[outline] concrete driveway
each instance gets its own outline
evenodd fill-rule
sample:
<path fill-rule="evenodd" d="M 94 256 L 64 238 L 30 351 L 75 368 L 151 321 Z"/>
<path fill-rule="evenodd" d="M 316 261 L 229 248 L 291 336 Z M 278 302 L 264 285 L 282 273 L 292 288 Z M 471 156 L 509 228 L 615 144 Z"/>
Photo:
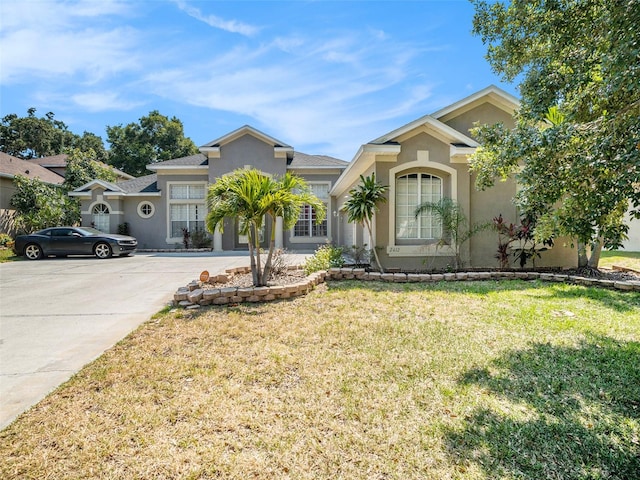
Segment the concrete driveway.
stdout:
<path fill-rule="evenodd" d="M 53 258 L 36 261 L 19 261 L 0 264 L 0 429 L 6 427 L 20 414 L 35 404 L 88 363 L 96 358 L 170 302 L 176 289 L 198 278 L 203 269 L 212 273 L 222 273 L 225 269 L 249 264 L 248 254 L 241 252 L 220 254 L 172 253 L 137 254 L 127 257 L 102 260 L 86 257 Z M 291 255 L 291 263 L 304 262 L 305 255 Z"/>

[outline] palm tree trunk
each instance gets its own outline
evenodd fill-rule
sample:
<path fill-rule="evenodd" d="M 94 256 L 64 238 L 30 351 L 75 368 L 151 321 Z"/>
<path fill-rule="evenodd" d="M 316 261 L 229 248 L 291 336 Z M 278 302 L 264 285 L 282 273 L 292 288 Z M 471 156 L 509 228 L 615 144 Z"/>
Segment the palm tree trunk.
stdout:
<path fill-rule="evenodd" d="M 369 233 L 369 237 L 372 244 L 371 248 L 372 248 L 375 259 L 381 273 L 384 273 L 384 269 L 382 265 L 378 256 L 375 244 L 374 238 L 373 238 L 371 225 L 368 219 L 365 218 L 365 223 Z"/>
<path fill-rule="evenodd" d="M 252 225 L 253 231 L 255 244 L 256 258 L 256 272 L 254 278 L 254 285 L 258 286 L 262 286 L 261 281 L 260 283 L 261 277 L 261 273 L 262 269 L 261 264 L 260 241 L 258 229 L 255 223 Z"/>
<path fill-rule="evenodd" d="M 258 273 L 255 256 L 252 235 L 252 231 L 250 226 L 247 235 L 248 241 L 248 245 L 250 256 L 250 263 L 252 275 L 253 283 L 254 286 L 258 286 Z"/>
<path fill-rule="evenodd" d="M 272 262 L 272 256 L 275 249 L 275 219 L 272 218 L 270 239 L 268 256 L 267 257 L 264 268 L 264 271 L 262 275 L 262 285 L 266 286 L 270 277 Z"/>

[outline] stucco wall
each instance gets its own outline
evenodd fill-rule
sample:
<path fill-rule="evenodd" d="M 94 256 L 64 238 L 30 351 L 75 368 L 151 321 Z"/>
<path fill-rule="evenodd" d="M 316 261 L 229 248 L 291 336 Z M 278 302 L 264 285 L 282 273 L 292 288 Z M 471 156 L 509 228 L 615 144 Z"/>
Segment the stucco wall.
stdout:
<path fill-rule="evenodd" d="M 452 114 L 443 117 L 442 121 L 446 124 L 460 132 L 475 139 L 470 133 L 470 129 L 474 127 L 476 122 L 489 125 L 497 123 L 504 123 L 507 128 L 512 128 L 516 125 L 512 116 L 503 110 L 489 103 L 485 103 L 478 106 L 458 115 Z"/>

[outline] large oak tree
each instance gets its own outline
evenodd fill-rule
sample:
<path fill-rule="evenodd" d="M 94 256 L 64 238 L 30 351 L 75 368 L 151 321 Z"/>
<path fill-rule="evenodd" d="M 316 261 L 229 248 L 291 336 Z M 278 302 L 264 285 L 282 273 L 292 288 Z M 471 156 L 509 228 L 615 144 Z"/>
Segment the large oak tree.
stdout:
<path fill-rule="evenodd" d="M 597 266 L 601 247 L 619 247 L 628 229 L 621 219 L 630 204 L 636 217 L 640 212 L 640 0 L 515 0 L 508 2 L 471 0 L 475 7 L 473 30 L 488 47 L 488 59 L 493 69 L 506 80 L 519 82 L 521 101 L 516 127 L 510 130 L 503 125 L 477 127 L 475 132 L 483 144 L 472 160 L 472 168 L 477 174 L 477 185 L 482 188 L 492 185 L 495 179 L 515 174 L 521 187 L 516 202 L 524 213 L 536 217 L 538 235 L 563 234 L 576 238 L 581 245 L 591 246 L 590 266 Z M 580 248 L 580 263 L 584 266 L 588 260 Z"/>
<path fill-rule="evenodd" d="M 133 122 L 126 125 L 107 126 L 107 133 L 110 150 L 109 163 L 119 169 L 135 176 L 147 174 L 146 165 L 162 161 L 198 154 L 198 149 L 191 139 L 185 136 L 182 122 L 176 117 L 168 118 L 155 110 L 150 112 L 148 116 L 143 116 L 138 123 Z"/>

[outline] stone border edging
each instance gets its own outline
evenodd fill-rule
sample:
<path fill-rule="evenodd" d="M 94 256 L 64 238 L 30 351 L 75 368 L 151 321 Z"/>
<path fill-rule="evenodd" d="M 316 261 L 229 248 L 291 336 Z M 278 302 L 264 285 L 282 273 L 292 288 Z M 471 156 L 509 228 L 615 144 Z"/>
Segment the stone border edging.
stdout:
<path fill-rule="evenodd" d="M 185 287 L 181 287 L 174 295 L 173 305 L 193 310 L 201 306 L 248 302 L 252 303 L 286 299 L 307 294 L 317 285 L 327 280 L 346 280 L 379 281 L 393 283 L 427 283 L 445 281 L 504 280 L 538 280 L 552 282 L 561 282 L 587 286 L 594 286 L 619 290 L 640 292 L 640 281 L 616 281 L 556 273 L 491 271 L 483 272 L 465 272 L 434 274 L 391 273 L 369 272 L 362 268 L 332 268 L 327 271 L 314 272 L 301 281 L 289 285 L 261 287 L 227 287 L 207 289 L 202 288 L 203 284 L 195 280 Z M 210 280 L 219 283 L 226 283 L 236 273 L 251 273 L 250 267 L 240 267 L 226 270 L 224 274 L 212 276 Z M 301 267 L 289 267 L 295 270 Z"/>

